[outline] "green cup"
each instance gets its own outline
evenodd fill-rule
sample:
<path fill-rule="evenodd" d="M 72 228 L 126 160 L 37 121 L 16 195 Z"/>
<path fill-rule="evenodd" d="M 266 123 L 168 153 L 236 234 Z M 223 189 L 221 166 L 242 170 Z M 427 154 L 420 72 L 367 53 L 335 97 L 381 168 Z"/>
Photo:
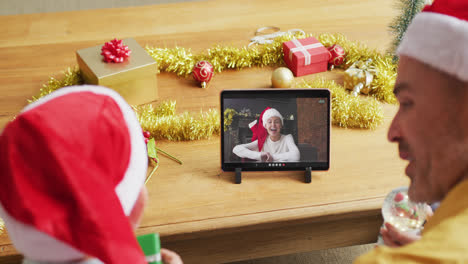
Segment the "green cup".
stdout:
<path fill-rule="evenodd" d="M 150 264 L 163 264 L 162 261 L 160 250 L 161 249 L 160 242 L 159 234 L 155 233 L 151 234 L 149 234 L 138 236 L 137 237 L 138 242 L 140 245 L 145 255 L 146 259 L 146 261 Z"/>

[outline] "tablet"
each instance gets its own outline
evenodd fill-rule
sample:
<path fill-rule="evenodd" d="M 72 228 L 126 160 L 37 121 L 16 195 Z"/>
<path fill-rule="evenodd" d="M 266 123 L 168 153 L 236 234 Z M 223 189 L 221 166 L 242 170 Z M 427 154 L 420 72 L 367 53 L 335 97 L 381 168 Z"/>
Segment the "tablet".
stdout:
<path fill-rule="evenodd" d="M 330 163 L 330 127 L 331 123 L 330 106 L 330 91 L 326 89 L 264 89 L 260 90 L 225 90 L 221 92 L 221 123 L 222 127 L 221 138 L 221 166 L 224 171 L 243 171 L 328 170 Z"/>

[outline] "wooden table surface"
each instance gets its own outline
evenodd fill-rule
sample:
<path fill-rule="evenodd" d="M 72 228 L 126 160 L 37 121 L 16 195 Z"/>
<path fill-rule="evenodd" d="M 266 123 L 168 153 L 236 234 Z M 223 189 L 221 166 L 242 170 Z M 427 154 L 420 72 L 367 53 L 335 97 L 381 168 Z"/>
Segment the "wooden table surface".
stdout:
<path fill-rule="evenodd" d="M 182 166 L 163 157 L 157 173 L 148 184 L 150 201 L 137 234 L 159 232 L 162 237 L 162 246 L 177 250 L 187 263 L 217 263 L 374 242 L 381 222 L 380 209 L 384 197 L 391 189 L 409 183 L 403 173 L 405 163 L 398 158 L 397 147 L 386 140 L 386 131 L 396 110 L 395 105 L 384 105 L 385 124 L 374 130 L 356 130 L 333 127 L 331 143 L 331 169 L 326 172 L 313 172 L 311 185 L 303 183 L 303 172 L 282 172 L 244 173 L 243 184 L 233 184 L 234 173 L 223 173 L 220 168 L 220 138 L 216 136 L 208 140 L 185 142 L 158 141 L 159 147 L 181 158 L 185 162 Z M 320 1 L 300 0 L 279 1 L 261 0 L 217 0 L 127 8 L 41 14 L 6 16 L 0 16 L 0 129 L 27 104 L 27 99 L 36 94 L 50 76 L 57 76 L 68 67 L 76 65 L 75 50 L 101 44 L 111 39 L 133 37 L 143 46 L 168 47 L 181 46 L 200 51 L 218 44 L 240 47 L 248 44 L 256 29 L 265 26 L 276 26 L 284 30 L 299 28 L 309 33 L 340 32 L 352 40 L 359 40 L 373 48 L 386 51 L 391 41 L 387 26 L 397 14 L 392 0 L 363 0 L 359 1 L 337 0 Z M 160 101 L 170 99 L 177 101 L 179 111 L 196 112 L 219 107 L 219 92 L 224 89 L 249 89 L 270 87 L 270 78 L 273 67 L 231 70 L 215 75 L 208 89 L 200 89 L 192 79 L 165 73 L 157 75 Z M 12 261 L 11 255 L 17 254 L 6 234 L 0 237 L 0 254 L 5 262 Z M 329 72 L 303 77 L 308 80 L 320 76 L 342 81 L 342 72 Z"/>

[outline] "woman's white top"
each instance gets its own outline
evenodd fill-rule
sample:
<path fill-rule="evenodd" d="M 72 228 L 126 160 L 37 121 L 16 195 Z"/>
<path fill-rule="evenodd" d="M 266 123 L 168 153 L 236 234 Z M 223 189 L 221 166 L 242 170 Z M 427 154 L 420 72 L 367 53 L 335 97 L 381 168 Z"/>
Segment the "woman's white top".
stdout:
<path fill-rule="evenodd" d="M 300 153 L 297 147 L 291 134 L 286 135 L 281 135 L 281 138 L 275 142 L 271 140 L 268 135 L 266 139 L 261 152 L 258 149 L 258 140 L 245 144 L 236 145 L 233 149 L 233 153 L 242 158 L 247 158 L 259 161 L 261 161 L 261 154 L 268 152 L 273 156 L 273 162 L 296 162 L 300 160 Z"/>

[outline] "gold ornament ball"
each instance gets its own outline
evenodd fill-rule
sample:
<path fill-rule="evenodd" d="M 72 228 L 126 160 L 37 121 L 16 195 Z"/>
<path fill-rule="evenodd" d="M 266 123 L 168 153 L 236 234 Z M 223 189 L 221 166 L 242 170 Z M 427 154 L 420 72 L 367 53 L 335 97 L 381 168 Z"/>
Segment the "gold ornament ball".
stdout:
<path fill-rule="evenodd" d="M 272 82 L 272 86 L 275 88 L 290 88 L 292 85 L 294 81 L 294 76 L 292 72 L 288 68 L 284 67 L 280 67 L 275 70 L 272 74 L 271 80 Z"/>

